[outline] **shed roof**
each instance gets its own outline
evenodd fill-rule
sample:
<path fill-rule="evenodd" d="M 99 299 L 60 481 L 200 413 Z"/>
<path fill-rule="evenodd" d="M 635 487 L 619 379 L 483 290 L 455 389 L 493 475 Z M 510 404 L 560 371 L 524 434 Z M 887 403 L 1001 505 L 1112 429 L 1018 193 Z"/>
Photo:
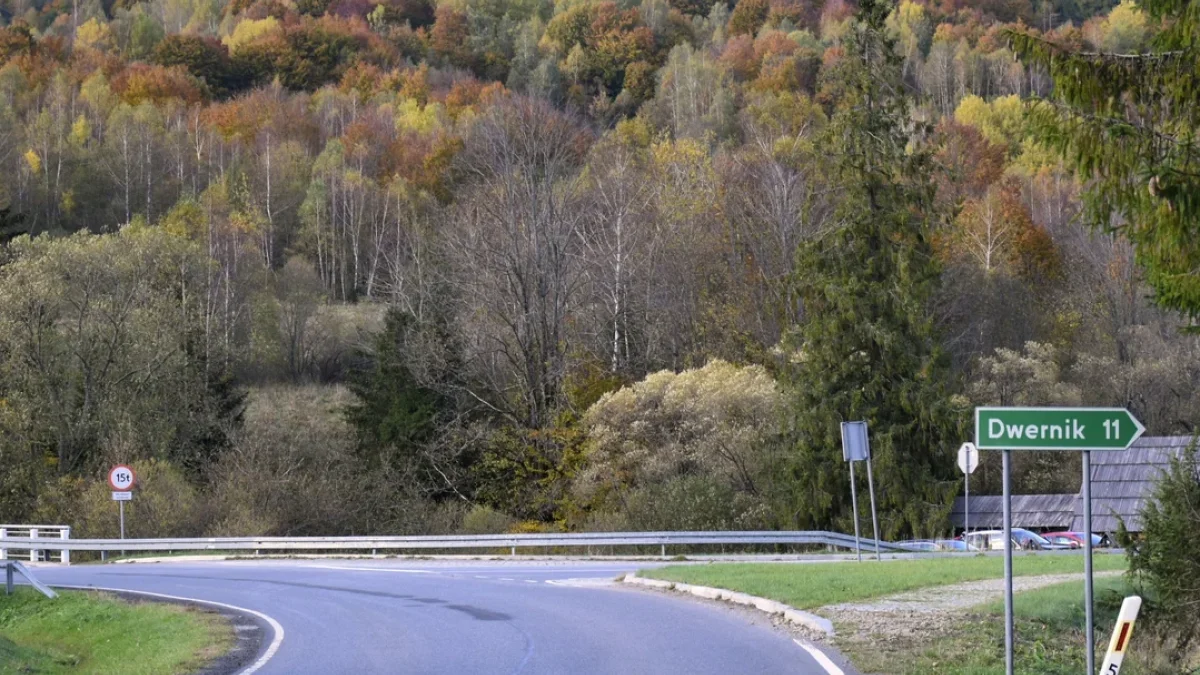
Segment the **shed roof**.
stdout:
<path fill-rule="evenodd" d="M 1171 458 L 1177 456 L 1195 440 L 1190 436 L 1160 436 L 1139 438 L 1127 451 L 1092 451 L 1091 458 L 1093 532 L 1115 532 L 1119 527 L 1119 520 L 1123 519 L 1128 529 L 1137 533 L 1142 527 L 1140 512 L 1150 497 L 1159 478 L 1169 469 Z M 1083 531 L 1083 508 L 1081 494 L 1060 495 L 1013 495 L 1013 527 Z M 970 502 L 970 523 L 972 528 L 1001 528 L 1003 524 L 1001 496 L 972 496 Z M 960 496 L 955 501 L 951 514 L 951 521 L 956 528 L 964 527 L 964 498 Z"/>
<path fill-rule="evenodd" d="M 1128 529 L 1135 532 L 1141 530 L 1140 512 L 1150 497 L 1159 478 L 1169 469 L 1171 458 L 1177 456 L 1195 440 L 1190 436 L 1141 437 L 1128 450 L 1120 452 L 1092 451 L 1091 458 L 1093 532 L 1115 532 L 1119 526 L 1119 519 L 1123 519 Z M 1082 499 L 1077 499 L 1071 524 L 1071 530 L 1083 530 Z"/>
<path fill-rule="evenodd" d="M 1013 495 L 1012 500 L 1013 527 L 1034 528 L 1065 528 L 1070 525 L 1076 508 L 1077 495 L 1045 494 L 1041 495 Z M 970 524 L 972 529 L 994 529 L 1003 527 L 1003 496 L 971 496 L 970 501 Z M 964 528 L 964 512 L 965 498 L 957 497 L 950 515 L 952 523 L 957 528 Z"/>

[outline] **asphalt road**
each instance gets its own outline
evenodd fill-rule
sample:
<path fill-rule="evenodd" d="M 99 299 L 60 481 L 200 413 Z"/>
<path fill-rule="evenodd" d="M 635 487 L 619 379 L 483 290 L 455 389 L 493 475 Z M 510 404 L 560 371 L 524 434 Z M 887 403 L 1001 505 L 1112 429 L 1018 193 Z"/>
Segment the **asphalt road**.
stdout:
<path fill-rule="evenodd" d="M 226 603 L 268 614 L 284 628 L 284 640 L 258 674 L 354 673 L 523 674 L 705 674 L 794 673 L 826 675 L 827 671 L 789 636 L 748 611 L 732 610 L 710 603 L 603 583 L 638 566 L 633 563 L 553 563 L 439 562 L 387 561 L 273 561 L 185 562 L 37 567 L 38 578 L 50 584 L 91 586 L 146 591 Z"/>

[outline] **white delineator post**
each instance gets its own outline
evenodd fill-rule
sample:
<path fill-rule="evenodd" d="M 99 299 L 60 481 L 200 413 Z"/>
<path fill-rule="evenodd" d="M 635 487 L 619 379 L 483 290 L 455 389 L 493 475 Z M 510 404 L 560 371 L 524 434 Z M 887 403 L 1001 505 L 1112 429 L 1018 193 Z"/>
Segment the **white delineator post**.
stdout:
<path fill-rule="evenodd" d="M 1100 670 L 1101 675 L 1119 675 L 1120 668 L 1130 640 L 1134 623 L 1141 606 L 1142 600 L 1139 596 L 1129 596 L 1123 601 L 1108 649 Z"/>
<path fill-rule="evenodd" d="M 31 562 L 37 562 L 39 557 L 39 551 L 31 548 L 29 558 Z M 30 528 L 29 533 L 30 539 L 36 539 L 38 536 L 38 528 Z"/>
<path fill-rule="evenodd" d="M 64 548 L 61 552 L 61 563 L 65 565 L 70 565 L 70 551 Z M 67 541 L 70 537 L 70 532 L 71 528 L 68 526 L 60 530 L 60 538 Z"/>
<path fill-rule="evenodd" d="M 0 560 L 4 560 L 8 559 L 7 553 L 7 549 L 0 548 Z M 8 536 L 7 528 L 0 528 L 0 538 L 4 538 Z"/>

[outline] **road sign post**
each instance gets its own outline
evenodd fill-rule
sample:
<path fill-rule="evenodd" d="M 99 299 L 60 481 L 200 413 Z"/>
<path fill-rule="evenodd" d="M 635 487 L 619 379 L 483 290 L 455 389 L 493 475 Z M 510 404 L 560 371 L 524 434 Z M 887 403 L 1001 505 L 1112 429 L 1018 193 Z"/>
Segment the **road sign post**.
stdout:
<path fill-rule="evenodd" d="M 861 563 L 861 551 L 854 470 L 854 461 L 867 461 L 869 491 L 877 561 L 881 559 L 878 524 L 874 492 L 867 423 L 863 421 L 841 422 L 841 429 L 844 460 L 850 463 L 851 492 L 854 520 L 857 558 Z"/>
<path fill-rule="evenodd" d="M 967 545 L 969 551 L 969 543 L 967 539 L 969 532 L 969 476 L 978 467 L 978 451 L 974 443 L 966 442 L 959 448 L 957 463 L 959 468 L 964 474 L 965 487 L 964 506 L 964 541 Z"/>
<path fill-rule="evenodd" d="M 872 467 L 871 459 L 869 453 L 866 461 L 867 467 L 868 481 L 871 509 L 873 529 L 876 557 L 877 561 L 881 561 L 880 542 L 880 538 L 876 504 L 873 486 Z"/>
<path fill-rule="evenodd" d="M 1006 674 L 1013 675 L 1013 626 L 1010 455 L 1013 450 L 1083 451 L 1082 491 L 1084 524 L 1085 591 L 1084 596 L 1088 648 L 1086 652 L 1087 673 L 1094 673 L 1094 622 L 1093 607 L 1091 489 L 1090 452 L 1096 450 L 1124 451 L 1145 432 L 1145 428 L 1128 410 L 1121 408 L 1076 408 L 978 407 L 975 416 L 975 444 L 977 449 L 1003 450 L 1003 489 L 1005 553 Z"/>
<path fill-rule="evenodd" d="M 1002 499 L 1004 542 L 1005 604 L 1005 635 L 1006 675 L 1014 675 L 1014 648 L 1015 638 L 1014 623 L 1012 557 L 1011 486 L 1010 472 L 1011 464 L 1011 450 L 1004 449 L 1002 459 Z"/>
<path fill-rule="evenodd" d="M 136 482 L 136 476 L 132 468 L 126 465 L 117 465 L 112 468 L 108 475 L 108 481 L 113 491 L 113 500 L 119 502 L 119 522 L 120 538 L 125 539 L 125 530 L 124 503 L 132 499 L 132 490 Z"/>
<path fill-rule="evenodd" d="M 1090 450 L 1085 450 L 1082 454 L 1082 495 L 1084 511 L 1084 557 L 1085 577 L 1086 667 L 1089 674 L 1095 674 L 1094 654 L 1095 650 L 1095 641 L 1093 607 L 1094 590 L 1093 583 L 1093 553 L 1092 540 L 1091 475 Z"/>
<path fill-rule="evenodd" d="M 858 562 L 862 562 L 860 535 L 859 513 L 857 508 L 856 485 L 854 467 L 854 461 L 850 461 L 850 478 L 851 486 L 852 508 L 854 524 L 855 548 Z"/>

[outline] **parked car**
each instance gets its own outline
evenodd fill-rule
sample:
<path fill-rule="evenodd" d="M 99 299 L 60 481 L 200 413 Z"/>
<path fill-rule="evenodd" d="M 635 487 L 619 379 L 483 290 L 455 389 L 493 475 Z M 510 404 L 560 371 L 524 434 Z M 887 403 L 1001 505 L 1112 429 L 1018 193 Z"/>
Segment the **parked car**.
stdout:
<path fill-rule="evenodd" d="M 1058 532 L 1046 533 L 1042 535 L 1049 540 L 1064 543 L 1063 540 L 1074 542 L 1076 548 L 1082 548 L 1084 544 L 1084 533 L 1077 531 L 1064 531 Z M 1104 547 L 1109 547 L 1111 543 L 1106 535 L 1096 534 L 1091 534 L 1093 548 Z"/>
<path fill-rule="evenodd" d="M 953 539 L 951 540 L 936 540 L 935 542 L 940 550 L 947 551 L 961 551 L 959 552 L 975 551 L 980 550 L 975 547 L 960 539 Z"/>
<path fill-rule="evenodd" d="M 1073 538 L 1066 536 L 1062 533 L 1050 534 L 1049 533 L 1042 536 L 1052 543 L 1062 545 L 1074 549 L 1082 548 L 1082 545 L 1078 539 Z"/>
<path fill-rule="evenodd" d="M 932 552 L 940 550 L 936 542 L 929 540 L 907 540 L 905 541 L 894 542 L 899 546 L 911 551 L 922 552 Z"/>
<path fill-rule="evenodd" d="M 1064 550 L 1072 547 L 1066 545 L 1053 543 L 1033 532 L 1022 528 L 1012 528 L 1012 541 L 1016 548 L 1031 550 Z M 965 542 L 981 550 L 1005 550 L 1003 530 L 976 531 L 965 536 Z"/>

